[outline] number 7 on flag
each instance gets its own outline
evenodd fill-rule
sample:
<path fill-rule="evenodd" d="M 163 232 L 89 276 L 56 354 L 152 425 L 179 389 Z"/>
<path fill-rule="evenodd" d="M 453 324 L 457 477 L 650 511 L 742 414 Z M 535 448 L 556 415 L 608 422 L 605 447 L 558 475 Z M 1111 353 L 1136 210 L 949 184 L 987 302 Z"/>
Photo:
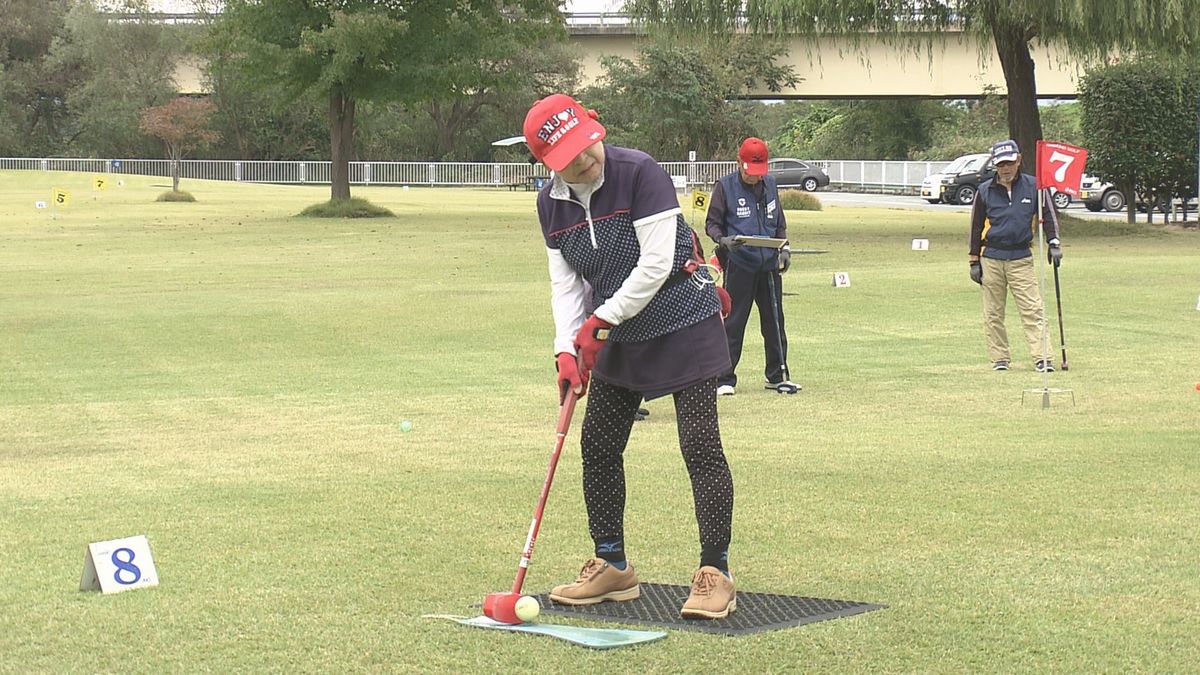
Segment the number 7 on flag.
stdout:
<path fill-rule="evenodd" d="M 1038 189 L 1053 187 L 1072 196 L 1078 197 L 1083 173 L 1088 153 L 1086 149 L 1064 143 L 1038 140 L 1036 151 L 1036 180 Z"/>

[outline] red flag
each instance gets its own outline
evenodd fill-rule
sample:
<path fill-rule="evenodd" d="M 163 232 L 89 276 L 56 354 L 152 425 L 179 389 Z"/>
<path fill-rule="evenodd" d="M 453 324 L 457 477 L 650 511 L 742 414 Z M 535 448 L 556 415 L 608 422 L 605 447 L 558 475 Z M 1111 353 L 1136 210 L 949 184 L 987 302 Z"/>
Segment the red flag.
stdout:
<path fill-rule="evenodd" d="M 1038 140 L 1036 148 L 1036 182 L 1039 189 L 1053 187 L 1072 196 L 1078 197 L 1083 173 L 1088 153 L 1086 149 L 1060 142 Z"/>

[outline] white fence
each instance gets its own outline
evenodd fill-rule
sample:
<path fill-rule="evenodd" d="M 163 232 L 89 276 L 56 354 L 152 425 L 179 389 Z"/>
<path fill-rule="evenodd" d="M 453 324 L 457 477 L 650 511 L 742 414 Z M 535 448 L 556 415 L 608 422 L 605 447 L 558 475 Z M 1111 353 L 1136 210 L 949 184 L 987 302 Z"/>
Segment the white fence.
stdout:
<path fill-rule="evenodd" d="M 350 162 L 350 180 L 354 185 L 468 186 L 517 188 L 529 186 L 549 174 L 543 165 L 523 163 L 407 162 Z M 180 170 L 181 178 L 192 179 L 291 184 L 329 184 L 331 163 L 327 161 L 182 160 Z M 949 163 L 942 161 L 886 161 L 827 160 L 813 162 L 829 173 L 832 189 L 866 191 L 915 192 L 926 175 L 940 170 Z M 4 158 L 0 158 L 0 170 L 67 171 L 156 176 L 171 176 L 171 161 L 159 159 Z M 736 169 L 735 162 L 659 162 L 670 175 L 685 176 L 689 186 L 710 186 L 720 177 Z"/>

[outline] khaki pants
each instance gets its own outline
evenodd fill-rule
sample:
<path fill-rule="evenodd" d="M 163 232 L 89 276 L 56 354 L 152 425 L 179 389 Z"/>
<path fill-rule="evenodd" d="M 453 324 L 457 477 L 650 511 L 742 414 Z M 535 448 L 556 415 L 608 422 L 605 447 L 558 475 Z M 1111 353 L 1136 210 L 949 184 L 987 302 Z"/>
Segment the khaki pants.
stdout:
<path fill-rule="evenodd" d="M 989 355 L 992 361 L 1011 361 L 1011 357 L 1005 323 L 1006 296 L 1010 289 L 1019 312 L 1026 339 L 1033 361 L 1052 359 L 1049 340 L 1043 338 L 1044 331 L 1048 330 L 1034 262 L 1034 256 L 1017 260 L 1000 260 L 988 258 L 981 258 L 983 274 L 982 282 L 984 327 Z"/>

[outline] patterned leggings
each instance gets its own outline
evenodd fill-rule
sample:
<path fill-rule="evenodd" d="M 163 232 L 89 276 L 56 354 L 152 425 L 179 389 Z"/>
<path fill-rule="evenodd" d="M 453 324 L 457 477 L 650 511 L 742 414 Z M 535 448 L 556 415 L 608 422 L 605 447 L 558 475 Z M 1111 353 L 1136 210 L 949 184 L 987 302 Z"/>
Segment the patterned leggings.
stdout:
<path fill-rule="evenodd" d="M 623 455 L 642 395 L 636 392 L 593 379 L 587 395 L 588 403 L 581 436 L 584 498 L 587 506 L 590 534 L 594 540 L 624 537 L 623 520 L 626 495 Z M 701 546 L 718 550 L 727 548 L 730 542 L 733 501 L 732 477 L 722 448 L 716 405 L 716 377 L 674 393 L 680 446 L 690 477 Z"/>

